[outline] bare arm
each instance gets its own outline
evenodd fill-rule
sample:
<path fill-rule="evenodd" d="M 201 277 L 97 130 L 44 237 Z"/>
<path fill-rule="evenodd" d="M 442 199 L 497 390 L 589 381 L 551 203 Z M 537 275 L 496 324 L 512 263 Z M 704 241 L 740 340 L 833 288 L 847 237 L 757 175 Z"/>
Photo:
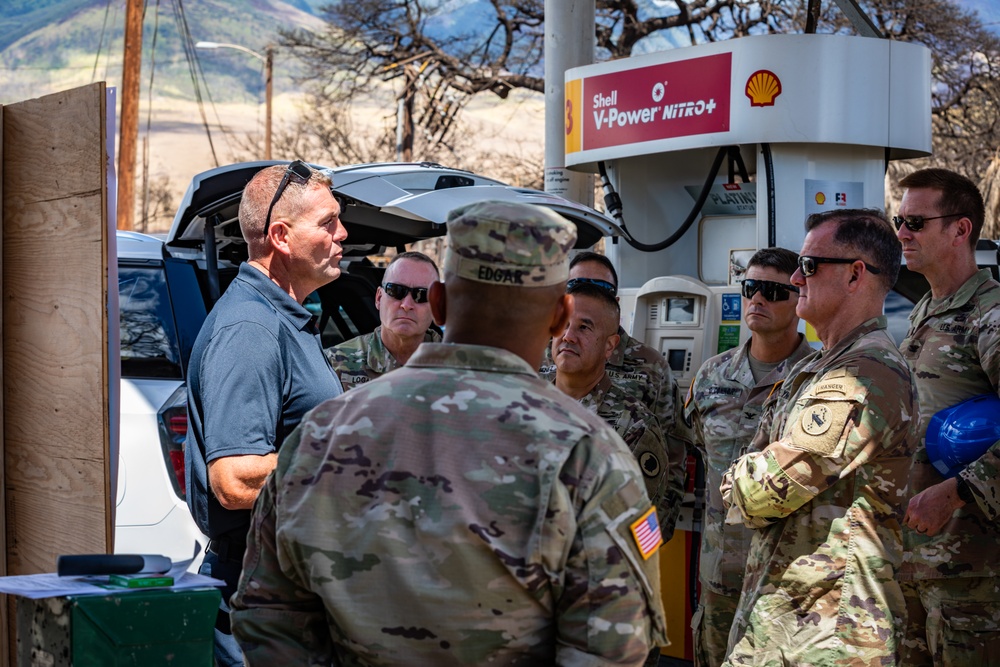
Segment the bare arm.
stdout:
<path fill-rule="evenodd" d="M 208 468 L 210 486 L 222 506 L 228 510 L 251 509 L 268 476 L 275 467 L 277 459 L 277 453 L 270 453 L 265 455 L 247 455 L 223 457 L 210 462 Z"/>

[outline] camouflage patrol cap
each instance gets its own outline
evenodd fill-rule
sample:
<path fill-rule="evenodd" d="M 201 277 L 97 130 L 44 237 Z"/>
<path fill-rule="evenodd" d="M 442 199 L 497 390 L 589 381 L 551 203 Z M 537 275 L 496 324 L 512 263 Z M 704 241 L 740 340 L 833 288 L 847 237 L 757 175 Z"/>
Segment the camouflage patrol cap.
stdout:
<path fill-rule="evenodd" d="M 558 214 L 542 207 L 498 201 L 484 201 L 456 208 L 449 213 L 447 224 L 448 243 L 444 263 L 444 270 L 465 279 L 492 284 L 522 287 L 538 287 L 555 285 L 566 281 L 569 275 L 568 254 L 578 237 L 575 226 Z"/>

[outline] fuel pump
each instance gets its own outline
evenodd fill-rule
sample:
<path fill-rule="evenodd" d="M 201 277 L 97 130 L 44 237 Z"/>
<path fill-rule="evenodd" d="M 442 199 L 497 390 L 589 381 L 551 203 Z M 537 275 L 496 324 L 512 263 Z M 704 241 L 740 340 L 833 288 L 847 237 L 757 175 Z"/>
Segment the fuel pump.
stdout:
<path fill-rule="evenodd" d="M 811 213 L 837 208 L 884 208 L 885 172 L 889 160 L 925 156 L 931 152 L 930 50 L 920 45 L 864 37 L 807 34 L 747 37 L 568 69 L 565 76 L 565 167 L 602 174 L 608 213 L 617 217 L 625 233 L 606 249 L 619 274 L 623 326 L 631 335 L 664 353 L 684 393 L 703 361 L 745 340 L 738 281 L 747 259 L 759 248 L 781 246 L 798 252 L 804 238 L 804 219 Z M 697 519 L 692 496 L 687 499 L 676 535 L 660 555 L 671 645 L 664 654 L 691 660 L 689 616 L 693 609 Z"/>

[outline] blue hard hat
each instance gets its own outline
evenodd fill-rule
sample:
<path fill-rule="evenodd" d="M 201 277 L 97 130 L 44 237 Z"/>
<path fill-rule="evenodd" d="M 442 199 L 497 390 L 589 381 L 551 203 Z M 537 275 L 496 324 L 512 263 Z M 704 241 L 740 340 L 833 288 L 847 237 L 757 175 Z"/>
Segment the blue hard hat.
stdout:
<path fill-rule="evenodd" d="M 947 478 L 956 476 L 965 466 L 981 457 L 990 447 L 1000 439 L 1000 398 L 995 394 L 985 394 L 968 399 L 951 407 L 943 409 L 931 417 L 926 434 L 926 447 L 929 458 L 935 469 Z"/>

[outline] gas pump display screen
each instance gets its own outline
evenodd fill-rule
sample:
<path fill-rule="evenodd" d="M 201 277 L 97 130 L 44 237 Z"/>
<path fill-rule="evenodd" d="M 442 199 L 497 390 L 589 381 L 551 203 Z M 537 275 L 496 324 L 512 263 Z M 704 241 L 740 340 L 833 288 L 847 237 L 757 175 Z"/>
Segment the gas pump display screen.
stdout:
<path fill-rule="evenodd" d="M 695 320 L 695 302 L 694 298 L 686 297 L 672 297 L 667 299 L 667 315 L 666 319 L 668 322 L 681 323 L 693 323 Z"/>
<path fill-rule="evenodd" d="M 677 372 L 682 372 L 685 370 L 687 350 L 683 349 L 671 349 L 668 353 L 667 361 L 672 371 Z"/>

